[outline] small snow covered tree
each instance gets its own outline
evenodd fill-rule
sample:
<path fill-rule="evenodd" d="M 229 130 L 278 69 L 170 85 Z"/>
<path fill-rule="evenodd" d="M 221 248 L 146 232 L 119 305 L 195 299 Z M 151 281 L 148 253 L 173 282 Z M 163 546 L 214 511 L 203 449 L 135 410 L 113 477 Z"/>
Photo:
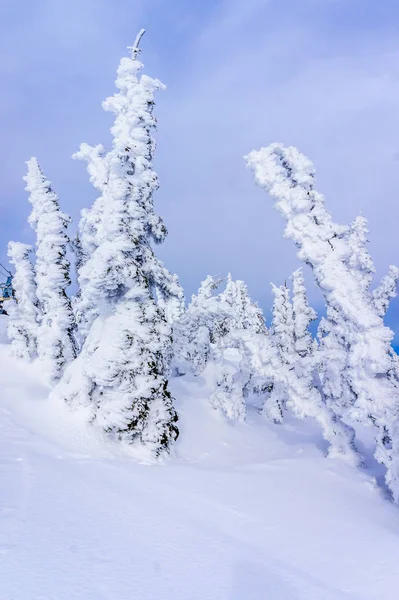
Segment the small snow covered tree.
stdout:
<path fill-rule="evenodd" d="M 167 289 L 156 288 L 156 295 L 158 304 L 164 311 L 167 322 L 172 326 L 185 312 L 185 298 L 183 290 L 179 282 L 178 276 L 175 274 L 171 274 L 170 280 L 168 277 Z"/>
<path fill-rule="evenodd" d="M 173 329 L 173 370 L 176 375 L 181 375 L 190 370 L 195 376 L 202 373 L 207 363 L 211 353 L 212 344 L 225 334 L 226 322 L 228 316 L 221 306 L 219 297 L 212 294 L 218 288 L 222 280 L 212 276 L 208 276 L 200 285 L 197 295 L 193 295 L 187 310 L 175 321 Z"/>
<path fill-rule="evenodd" d="M 324 341 L 333 340 L 332 351 L 338 355 L 338 360 L 330 353 L 327 361 L 339 364 L 339 368 L 328 374 L 325 388 L 330 396 L 328 405 L 336 408 L 339 415 L 346 402 L 350 401 L 349 414 L 354 419 L 377 426 L 376 459 L 387 467 L 386 481 L 392 492 L 395 502 L 399 502 L 399 437 L 398 433 L 399 387 L 397 379 L 392 376 L 394 368 L 391 346 L 392 332 L 384 325 L 372 293 L 365 284 L 369 279 L 367 263 L 361 277 L 351 262 L 352 243 L 348 240 L 348 228 L 335 224 L 324 204 L 324 199 L 315 189 L 314 167 L 311 162 L 294 147 L 286 148 L 280 144 L 273 144 L 269 147 L 249 153 L 246 164 L 254 171 L 256 182 L 266 189 L 276 201 L 276 205 L 287 222 L 286 233 L 297 245 L 299 258 L 311 266 L 316 282 L 323 293 L 327 304 L 327 320 Z M 365 266 L 363 260 L 358 263 Z"/>
<path fill-rule="evenodd" d="M 246 414 L 246 408 L 245 397 L 243 391 L 248 380 L 243 365 L 230 361 L 222 354 L 217 365 L 218 373 L 216 380 L 216 387 L 210 398 L 210 402 L 213 407 L 221 412 L 229 419 L 233 421 L 244 422 Z"/>
<path fill-rule="evenodd" d="M 71 304 L 75 322 L 75 329 L 74 333 L 77 352 L 79 352 L 83 344 L 84 339 L 87 337 L 87 331 L 84 330 L 88 320 L 84 318 L 86 313 L 83 309 L 83 306 L 80 287 L 78 287 L 76 294 L 72 299 Z M 75 271 L 77 276 L 81 268 L 85 263 L 87 261 L 88 257 L 83 248 L 80 237 L 80 233 L 79 230 L 71 244 L 75 260 Z M 82 329 L 83 330 L 83 338 L 81 334 Z"/>
<path fill-rule="evenodd" d="M 199 288 L 197 294 L 192 296 L 191 303 L 195 306 L 199 306 L 204 305 L 207 301 L 212 299 L 214 291 L 218 289 L 221 284 L 223 280 L 219 277 L 208 275 L 201 283 Z"/>
<path fill-rule="evenodd" d="M 312 342 L 307 326 L 314 315 L 307 302 L 302 273 L 298 271 L 294 273 L 295 289 L 295 311 L 287 286 L 273 287 L 274 300 L 273 309 L 273 316 L 270 339 L 276 351 L 271 357 L 273 369 L 273 385 L 269 396 L 265 401 L 263 412 L 267 417 L 275 422 L 282 422 L 284 409 L 289 409 L 297 419 L 314 418 L 321 427 L 324 437 L 329 444 L 328 456 L 343 456 L 355 463 L 359 462 L 353 443 L 354 433 L 350 428 L 343 424 L 324 402 L 319 389 L 315 386 L 314 379 L 315 364 L 313 360 Z"/>
<path fill-rule="evenodd" d="M 66 214 L 60 211 L 58 198 L 41 169 L 36 158 L 32 158 L 27 162 L 28 168 L 27 174 L 24 178 L 32 207 L 29 222 L 36 233 L 36 273 L 37 295 L 41 312 L 38 336 L 38 356 L 43 363 L 50 380 L 55 381 L 60 378 L 65 367 L 75 358 L 76 354 L 74 335 L 74 320 L 70 301 L 65 290 L 70 285 L 69 264 L 66 255 L 68 246 L 70 242 L 67 233 L 67 229 L 70 219 Z"/>
<path fill-rule="evenodd" d="M 80 244 L 85 258 L 79 269 L 80 295 L 77 302 L 77 311 L 80 315 L 80 335 L 83 346 L 78 358 L 68 369 L 54 393 L 74 406 L 88 406 L 91 420 L 112 436 L 141 447 L 156 455 L 167 449 L 178 436 L 177 419 L 167 381 L 171 351 L 171 327 L 158 300 L 162 298 L 165 304 L 172 298 L 182 298 L 182 292 L 176 277 L 171 274 L 156 257 L 151 244 L 162 242 L 167 234 L 161 218 L 153 210 L 153 193 L 158 189 L 158 180 L 152 165 L 155 143 L 151 135 L 157 124 L 153 113 L 155 92 L 164 86 L 158 81 L 139 73 L 143 65 L 138 59 L 141 31 L 131 50 L 131 57 L 121 59 L 116 84 L 119 92 L 103 102 L 103 108 L 114 113 L 115 119 L 111 132 L 113 136 L 113 147 L 107 154 L 101 146 L 93 148 L 83 143 L 76 157 L 87 161 L 91 181 L 101 194 L 90 209 L 83 212 L 79 228 Z"/>
<path fill-rule="evenodd" d="M 283 286 L 278 287 L 272 284 L 272 290 L 274 298 L 272 313 L 272 321 L 270 333 L 270 338 L 280 362 L 277 375 L 274 382 L 269 398 L 265 402 L 263 409 L 263 414 L 272 421 L 280 423 L 283 419 L 283 411 L 286 406 L 288 392 L 285 383 L 285 372 L 287 369 L 294 368 L 295 358 L 294 322 L 292 305 L 290 301 L 289 290 L 285 283 Z"/>
<path fill-rule="evenodd" d="M 229 273 L 225 289 L 221 293 L 214 295 L 215 290 L 219 287 L 223 280 L 217 277 L 209 276 L 202 282 L 197 295 L 193 295 L 188 308 L 176 322 L 174 328 L 174 357 L 175 373 L 184 373 L 190 369 L 196 376 L 204 370 L 213 348 L 215 356 L 223 345 L 223 348 L 240 346 L 238 333 L 243 331 L 267 334 L 262 311 L 250 297 L 245 283 L 241 281 L 234 281 Z"/>
<path fill-rule="evenodd" d="M 279 287 L 272 284 L 272 291 L 274 298 L 272 313 L 272 320 L 270 334 L 274 344 L 278 349 L 283 361 L 289 364 L 295 355 L 294 320 L 293 307 L 290 298 L 290 293 L 286 283 Z"/>
<path fill-rule="evenodd" d="M 211 360 L 215 387 L 210 399 L 210 404 L 231 420 L 244 421 L 246 412 L 245 389 L 250 379 L 249 354 L 240 335 L 246 327 L 260 328 L 253 315 L 257 308 L 248 297 L 245 285 L 242 289 L 229 276 L 226 291 L 215 294 L 222 281 L 219 277 L 207 276 L 199 288 L 197 295 L 193 295 L 187 310 L 174 324 L 174 348 L 173 365 L 175 374 L 180 375 L 190 372 L 195 375 L 200 375 Z M 247 305 L 249 309 L 247 315 L 239 312 Z"/>
<path fill-rule="evenodd" d="M 399 277 L 399 269 L 395 266 L 391 265 L 387 274 L 383 278 L 379 286 L 373 290 L 372 294 L 375 307 L 379 316 L 384 318 L 389 306 L 390 300 L 396 297 L 397 291 L 397 285 Z"/>
<path fill-rule="evenodd" d="M 193 296 L 187 310 L 174 325 L 174 373 L 179 375 L 190 372 L 197 376 L 203 372 L 210 360 L 212 364 L 212 372 L 215 377 L 215 389 L 210 399 L 211 405 L 222 412 L 227 418 L 243 422 L 246 412 L 246 398 L 249 393 L 263 393 L 265 378 L 262 365 L 262 373 L 258 372 L 255 366 L 256 361 L 252 355 L 258 353 L 259 345 L 257 338 L 265 336 L 267 332 L 261 310 L 250 298 L 245 283 L 241 281 L 234 281 L 229 273 L 225 289 L 220 294 L 215 294 L 223 279 L 209 276 L 203 281 L 197 294 Z"/>
<path fill-rule="evenodd" d="M 37 354 L 37 341 L 39 321 L 40 315 L 36 293 L 35 276 L 34 269 L 29 256 L 32 251 L 32 247 L 28 245 L 16 242 L 9 242 L 8 247 L 8 255 L 10 262 L 14 267 L 14 274 L 12 283 L 14 292 L 14 298 L 10 300 L 9 305 L 7 308 L 9 317 L 7 328 L 8 336 L 11 341 L 12 351 L 15 356 L 28 360 L 35 358 Z"/>
<path fill-rule="evenodd" d="M 257 304 L 253 301 L 249 295 L 247 287 L 243 281 L 239 280 L 234 281 L 230 273 L 228 273 L 225 290 L 220 295 L 220 301 L 227 304 L 230 308 L 232 316 L 232 320 L 231 327 L 251 331 L 255 333 L 265 333 L 266 330 L 264 318 L 262 311 Z"/>
<path fill-rule="evenodd" d="M 311 322 L 317 319 L 317 313 L 309 306 L 302 269 L 298 269 L 292 274 L 293 290 L 292 302 L 293 310 L 294 336 L 295 350 L 301 357 L 309 356 L 314 353 L 315 343 L 309 330 L 309 326 Z"/>
<path fill-rule="evenodd" d="M 347 264 L 353 274 L 359 281 L 368 293 L 375 273 L 375 267 L 371 257 L 367 249 L 368 237 L 367 219 L 361 215 L 356 218 L 351 225 L 345 238 L 348 244 L 349 250 L 349 255 Z M 395 266 L 391 265 L 388 272 L 381 281 L 378 287 L 373 290 L 372 294 L 377 311 L 380 317 L 384 317 L 389 307 L 390 300 L 396 296 L 396 292 L 399 275 L 399 269 Z"/>
<path fill-rule="evenodd" d="M 375 269 L 372 259 L 367 249 L 368 239 L 368 227 L 367 219 L 362 215 L 358 215 L 349 228 L 345 238 L 349 248 L 347 264 L 354 277 L 356 277 L 364 289 L 368 290 L 372 281 Z"/>
<path fill-rule="evenodd" d="M 346 238 L 349 248 L 349 257 L 347 263 L 352 273 L 359 281 L 368 293 L 375 272 L 375 268 L 371 257 L 366 246 L 368 243 L 368 235 L 367 220 L 362 216 L 358 216 L 351 225 Z M 372 294 L 377 311 L 380 317 L 384 317 L 389 307 L 390 300 L 396 296 L 396 292 L 399 275 L 399 269 L 395 266 L 391 265 L 388 272 L 381 281 L 378 287 L 373 290 Z"/>

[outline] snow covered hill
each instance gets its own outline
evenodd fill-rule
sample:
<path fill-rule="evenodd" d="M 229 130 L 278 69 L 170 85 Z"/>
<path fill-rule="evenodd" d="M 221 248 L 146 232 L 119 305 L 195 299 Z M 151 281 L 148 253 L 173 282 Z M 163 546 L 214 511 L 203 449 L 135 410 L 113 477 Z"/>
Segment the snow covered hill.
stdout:
<path fill-rule="evenodd" d="M 0 413 L 0 600 L 372 600 L 396 598 L 399 585 L 399 510 L 390 503 L 370 475 L 370 469 L 360 472 L 339 460 L 324 459 L 325 446 L 317 429 L 302 423 L 271 427 L 253 410 L 246 424 L 229 424 L 208 405 L 207 379 L 176 379 L 173 384 L 179 410 L 181 435 L 171 458 L 158 465 L 142 464 L 83 423 L 80 416 L 55 403 L 46 401 L 48 390 L 36 368 L 10 359 L 6 345 L 0 345 L 2 387 Z"/>

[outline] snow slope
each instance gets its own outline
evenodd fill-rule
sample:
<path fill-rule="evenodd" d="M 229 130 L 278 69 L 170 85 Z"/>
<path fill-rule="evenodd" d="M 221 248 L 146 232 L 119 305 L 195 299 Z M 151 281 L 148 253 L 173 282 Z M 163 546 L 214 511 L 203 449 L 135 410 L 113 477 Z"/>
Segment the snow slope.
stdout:
<path fill-rule="evenodd" d="M 9 357 L 6 345 L 0 345 L 2 388 L 0 408 L 0 600 L 372 600 L 397 598 L 399 586 L 399 513 L 373 481 L 368 470 L 361 472 L 337 460 L 324 459 L 324 442 L 311 424 L 269 426 L 252 410 L 247 425 L 229 425 L 208 406 L 209 388 L 205 378 L 174 380 L 182 434 L 176 446 L 176 455 L 163 464 L 151 465 L 135 462 L 128 452 L 108 442 L 83 423 L 80 415 L 71 413 L 62 405 L 50 405 L 46 399 L 48 391 L 34 365 L 24 365 Z"/>

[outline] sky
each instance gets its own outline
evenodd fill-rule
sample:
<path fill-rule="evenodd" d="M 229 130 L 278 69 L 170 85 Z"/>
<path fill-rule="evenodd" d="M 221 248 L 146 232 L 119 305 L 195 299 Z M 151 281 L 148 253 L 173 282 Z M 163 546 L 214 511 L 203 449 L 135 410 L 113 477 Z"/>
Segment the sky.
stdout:
<path fill-rule="evenodd" d="M 70 158 L 82 142 L 110 144 L 111 115 L 102 111 L 101 101 L 115 92 L 114 81 L 118 62 L 143 26 L 147 31 L 141 45 L 145 73 L 163 81 L 168 88 L 158 94 L 156 110 L 158 121 L 156 165 L 161 185 L 154 202 L 169 230 L 168 240 L 157 250 L 171 271 L 177 272 L 189 298 L 207 274 L 224 275 L 230 271 L 234 278 L 245 279 L 251 294 L 269 314 L 271 302 L 270 281 L 280 285 L 299 265 L 293 243 L 283 238 L 284 224 L 265 191 L 256 187 L 242 157 L 251 150 L 277 141 L 296 146 L 316 164 L 318 188 L 337 222 L 348 224 L 360 212 L 369 219 L 370 247 L 379 280 L 391 264 L 399 263 L 399 42 L 397 31 L 399 4 L 396 0 L 127 0 L 3 0 L 0 4 L 0 106 L 1 136 L 0 259 L 4 260 L 9 239 L 30 243 L 34 239 L 26 221 L 30 208 L 22 179 L 28 158 L 35 155 L 60 198 L 61 207 L 72 216 L 75 229 L 81 207 L 89 206 L 97 194 L 88 181 L 84 164 Z M 393 301 L 387 320 L 397 334 L 395 342 L 399 345 L 399 299 Z M 322 300 L 313 283 L 310 273 L 306 273 L 309 295 L 314 307 L 322 312 Z"/>

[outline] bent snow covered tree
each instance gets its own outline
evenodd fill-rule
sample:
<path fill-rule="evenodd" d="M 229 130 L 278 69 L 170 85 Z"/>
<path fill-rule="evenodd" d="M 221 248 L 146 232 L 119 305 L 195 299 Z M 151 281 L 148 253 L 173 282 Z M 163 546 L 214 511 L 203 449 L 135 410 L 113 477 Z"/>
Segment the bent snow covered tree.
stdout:
<path fill-rule="evenodd" d="M 247 165 L 253 170 L 257 184 L 265 188 L 276 201 L 276 207 L 287 222 L 285 234 L 294 241 L 298 249 L 298 257 L 311 267 L 316 282 L 326 299 L 327 317 L 321 342 L 321 352 L 325 351 L 326 358 L 322 374 L 324 395 L 328 406 L 339 415 L 344 411 L 354 420 L 376 426 L 376 459 L 386 467 L 386 482 L 392 492 L 395 501 L 399 503 L 399 385 L 394 354 L 391 347 L 392 331 L 385 326 L 382 318 L 388 301 L 394 294 L 392 281 L 397 277 L 397 270 L 393 268 L 374 293 L 370 288 L 371 278 L 368 273 L 372 266 L 365 252 L 365 224 L 359 221 L 350 228 L 334 223 L 325 205 L 323 196 L 315 190 L 315 171 L 312 162 L 295 148 L 275 143 L 258 151 L 253 151 L 246 157 Z"/>

